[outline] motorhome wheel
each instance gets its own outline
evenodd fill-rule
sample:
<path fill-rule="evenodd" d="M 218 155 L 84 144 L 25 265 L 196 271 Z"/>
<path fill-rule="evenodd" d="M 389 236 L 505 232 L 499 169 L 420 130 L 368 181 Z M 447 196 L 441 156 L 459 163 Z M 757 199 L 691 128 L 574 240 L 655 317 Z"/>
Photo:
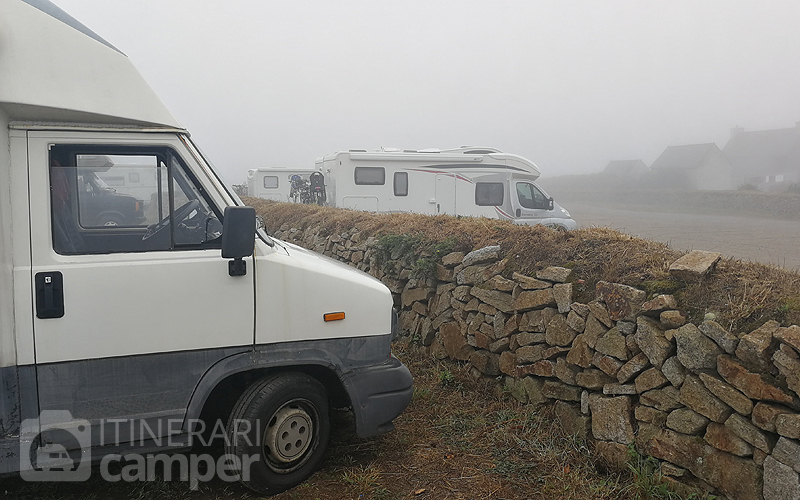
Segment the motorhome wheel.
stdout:
<path fill-rule="evenodd" d="M 239 476 L 245 485 L 262 494 L 275 494 L 295 486 L 309 477 L 318 467 L 326 450 L 330 436 L 329 407 L 327 393 L 324 387 L 312 377 L 299 373 L 290 373 L 269 376 L 256 383 L 241 396 L 231 414 L 227 430 L 229 438 L 226 452 L 239 458 L 239 462 L 250 469 Z"/>

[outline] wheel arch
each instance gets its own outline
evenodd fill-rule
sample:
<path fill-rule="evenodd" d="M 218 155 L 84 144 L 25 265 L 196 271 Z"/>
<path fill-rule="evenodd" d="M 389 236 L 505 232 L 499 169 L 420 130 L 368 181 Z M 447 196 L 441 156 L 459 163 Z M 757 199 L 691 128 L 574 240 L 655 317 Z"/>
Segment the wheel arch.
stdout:
<path fill-rule="evenodd" d="M 123 223 L 127 218 L 120 211 L 112 209 L 113 210 L 105 210 L 100 213 L 96 216 L 95 221 L 97 224 L 101 224 L 101 221 L 112 217 L 118 219 Z"/>
<path fill-rule="evenodd" d="M 309 359 L 301 361 L 266 359 L 257 352 L 248 351 L 221 360 L 209 368 L 199 381 L 189 401 L 184 422 L 184 431 L 188 432 L 197 421 L 214 422 L 218 419 L 226 421 L 235 403 L 248 387 L 264 377 L 272 374 L 284 372 L 300 372 L 310 376 L 322 384 L 328 393 L 332 408 L 346 407 L 351 405 L 350 397 L 334 364 L 329 360 L 321 359 L 313 360 Z"/>

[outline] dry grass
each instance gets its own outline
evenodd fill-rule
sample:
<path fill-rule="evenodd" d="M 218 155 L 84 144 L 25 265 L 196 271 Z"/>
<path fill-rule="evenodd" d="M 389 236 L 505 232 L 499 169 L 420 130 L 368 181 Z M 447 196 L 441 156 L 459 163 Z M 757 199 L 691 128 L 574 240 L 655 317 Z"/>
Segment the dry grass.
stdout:
<path fill-rule="evenodd" d="M 306 482 L 291 490 L 272 497 L 276 500 L 350 500 L 432 499 L 441 500 L 472 499 L 604 499 L 669 498 L 654 480 L 653 473 L 642 477 L 627 471 L 607 470 L 594 453 L 591 444 L 565 434 L 549 409 L 523 405 L 501 391 L 493 380 L 471 378 L 465 364 L 437 360 L 408 346 L 396 345 L 395 352 L 413 373 L 415 381 L 414 397 L 409 407 L 395 420 L 396 430 L 376 438 L 360 439 L 355 436 L 350 412 L 335 412 L 333 416 L 334 431 L 331 444 L 321 469 Z M 96 469 L 89 483 L 36 484 L 14 479 L 4 479 L 0 489 L 9 498 L 24 500 L 128 499 L 165 500 L 181 499 L 198 500 L 224 499 L 251 500 L 259 497 L 240 485 L 216 481 L 201 484 L 199 490 L 191 491 L 187 483 L 158 481 L 149 483 L 108 483 L 100 480 Z"/>
<path fill-rule="evenodd" d="M 401 349 L 397 353 L 413 372 L 415 379 L 415 393 L 411 406 L 395 421 L 397 428 L 394 432 L 369 440 L 358 440 L 345 425 L 337 434 L 323 469 L 301 487 L 274 497 L 279 500 L 323 499 L 503 499 L 544 498 L 571 499 L 604 498 L 632 498 L 636 489 L 632 476 L 626 473 L 606 472 L 599 464 L 589 444 L 564 434 L 547 410 L 520 404 L 500 391 L 489 381 L 471 379 L 464 365 L 437 361 L 430 356 Z"/>
<path fill-rule="evenodd" d="M 487 245 L 499 244 L 511 261 L 508 271 L 530 272 L 551 265 L 573 268 L 581 281 L 575 284 L 576 300 L 585 302 L 594 299 L 594 285 L 601 280 L 622 283 L 645 290 L 651 296 L 660 293 L 674 293 L 692 321 L 701 322 L 706 313 L 714 313 L 720 323 L 734 331 L 748 332 L 772 318 L 786 325 L 800 323 L 800 275 L 772 266 L 729 259 L 721 261 L 715 274 L 700 283 L 686 283 L 672 279 L 668 272 L 668 266 L 682 254 L 665 245 L 637 238 L 606 228 L 595 228 L 561 232 L 542 227 L 518 226 L 498 220 L 405 214 L 377 214 L 315 206 L 271 202 L 254 199 L 247 199 L 264 218 L 267 228 L 274 231 L 285 224 L 301 229 L 321 222 L 324 235 L 348 230 L 357 225 L 366 235 L 403 234 L 413 235 L 430 242 L 451 241 L 455 249 L 467 251 Z"/>

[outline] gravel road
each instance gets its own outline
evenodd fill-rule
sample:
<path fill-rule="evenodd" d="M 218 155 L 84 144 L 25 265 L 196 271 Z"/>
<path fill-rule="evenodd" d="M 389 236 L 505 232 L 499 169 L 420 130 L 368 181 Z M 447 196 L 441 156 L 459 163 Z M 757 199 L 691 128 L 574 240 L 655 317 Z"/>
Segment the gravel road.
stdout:
<path fill-rule="evenodd" d="M 676 250 L 690 250 L 695 249 L 720 252 L 725 256 L 731 256 L 739 259 L 776 265 L 791 270 L 800 271 L 800 221 L 779 220 L 757 217 L 730 216 L 674 213 L 638 210 L 630 207 L 613 207 L 582 203 L 570 202 L 564 204 L 581 227 L 608 227 L 635 236 L 668 244 Z"/>

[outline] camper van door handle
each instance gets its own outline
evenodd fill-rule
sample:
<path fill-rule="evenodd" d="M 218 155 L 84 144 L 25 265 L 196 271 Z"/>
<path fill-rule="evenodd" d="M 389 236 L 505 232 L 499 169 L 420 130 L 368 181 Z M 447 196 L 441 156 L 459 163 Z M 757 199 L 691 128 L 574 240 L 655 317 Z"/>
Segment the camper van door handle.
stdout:
<path fill-rule="evenodd" d="M 40 272 L 35 275 L 36 301 L 36 314 L 39 319 L 59 318 L 64 316 L 63 283 L 63 277 L 61 272 Z"/>

